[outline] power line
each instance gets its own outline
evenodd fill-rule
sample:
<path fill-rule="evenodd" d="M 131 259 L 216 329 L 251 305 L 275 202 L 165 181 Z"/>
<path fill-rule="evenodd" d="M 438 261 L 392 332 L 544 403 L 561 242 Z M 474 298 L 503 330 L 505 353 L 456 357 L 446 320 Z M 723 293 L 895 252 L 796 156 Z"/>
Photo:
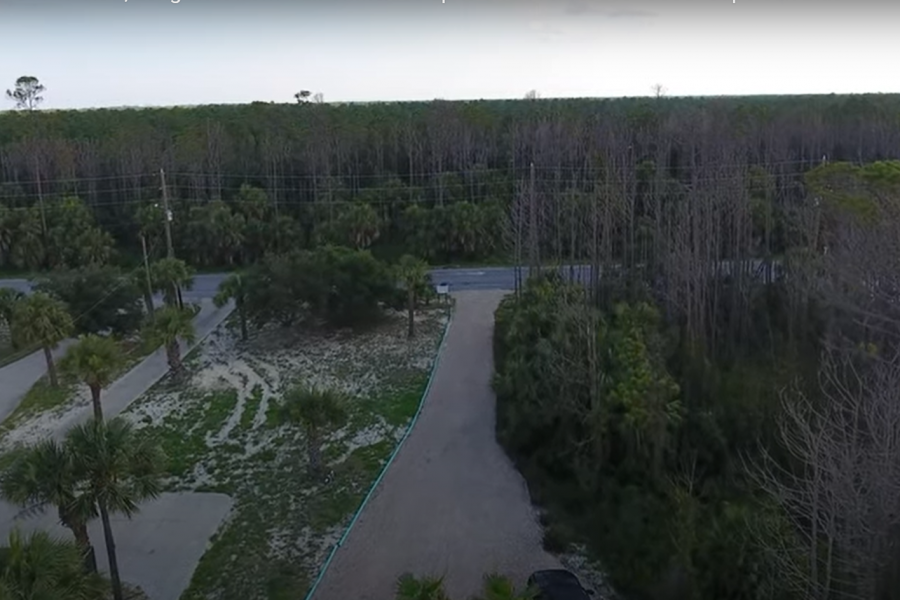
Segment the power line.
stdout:
<path fill-rule="evenodd" d="M 73 318 L 71 322 L 75 325 L 99 306 L 114 293 L 130 281 L 134 274 L 143 269 L 143 265 L 127 273 L 123 273 L 115 284 L 109 288 L 107 292 L 96 302 L 92 306 Z M 31 349 L 23 350 L 13 355 L 11 359 L 7 358 L 7 364 L 17 361 L 39 350 L 41 348 L 33 348 Z M 69 337 L 63 331 L 57 328 L 56 333 L 63 338 Z M 151 252 L 154 250 L 157 244 L 155 242 L 151 247 Z M 36 279 L 32 279 L 28 281 L 33 281 Z"/>
<path fill-rule="evenodd" d="M 402 188 L 391 186 L 373 186 L 361 188 L 356 192 L 344 186 L 321 190 L 318 195 L 351 195 L 355 200 L 285 200 L 278 203 L 294 204 L 356 202 L 367 192 L 395 192 L 405 197 L 394 199 L 367 199 L 367 203 L 400 203 L 409 199 L 408 192 L 436 192 L 442 190 L 451 190 L 455 188 L 465 190 L 462 195 L 469 198 L 492 197 L 498 195 L 484 192 L 473 195 L 467 192 L 471 185 L 465 182 L 455 184 L 443 184 L 439 182 L 432 182 L 426 185 L 419 185 Z M 104 190 L 96 193 L 107 194 L 115 192 L 140 195 L 145 197 L 99 202 L 84 201 L 85 206 L 91 207 L 108 206 L 123 206 L 135 204 L 151 204 L 160 186 L 149 184 L 141 187 L 133 187 L 126 190 Z M 697 183 L 726 182 L 751 182 L 755 176 L 747 173 L 713 176 L 693 177 L 688 181 L 671 180 L 675 183 L 686 185 Z M 268 194 L 290 193 L 294 194 L 301 193 L 308 195 L 310 190 L 283 186 L 252 186 Z M 563 189 L 573 189 L 570 181 L 547 177 L 535 178 L 535 183 L 554 185 L 564 184 Z M 208 193 L 210 187 L 197 185 L 189 182 L 171 186 L 183 190 Z M 83 197 L 71 192 L 61 192 L 50 194 L 43 194 L 44 199 L 50 198 L 55 200 L 74 197 L 84 200 Z M 33 200 L 39 196 L 31 194 L 0 196 L 0 200 Z M 183 197 L 172 200 L 176 202 L 205 202 L 210 201 L 202 198 L 188 198 Z M 233 193 L 230 198 L 222 199 L 227 203 L 239 203 L 244 201 Z M 593 179 L 578 181 L 577 187 L 592 184 Z M 496 185 L 489 182 L 481 182 L 475 185 L 482 188 Z M 7 210 L 28 210 L 32 207 L 8 207 Z M 524 182 L 523 178 L 506 182 L 513 185 Z M 801 178 L 803 173 L 790 173 L 791 178 Z M 65 207 L 57 205 L 48 207 L 48 210 L 57 210 Z M 622 180 L 614 176 L 613 180 Z"/>
<path fill-rule="evenodd" d="M 510 174 L 521 173 L 523 177 L 527 177 L 529 169 L 522 167 L 512 169 L 508 167 L 474 168 L 475 167 L 450 170 L 383 174 L 356 174 L 340 173 L 293 175 L 279 175 L 274 178 L 261 172 L 240 174 L 230 173 L 174 171 L 167 174 L 173 178 L 197 178 L 260 181 L 275 179 L 283 181 L 326 181 L 330 179 L 340 181 L 350 178 L 357 180 L 387 180 L 396 179 L 402 181 L 411 178 L 434 178 L 444 175 L 475 176 L 486 174 Z M 740 162 L 707 162 L 696 165 L 660 165 L 659 169 L 665 172 L 678 172 L 702 169 L 745 169 L 753 167 L 771 168 L 784 166 L 815 165 L 821 161 L 817 158 L 761 162 L 748 161 Z M 41 179 L 43 185 L 52 185 L 106 181 L 119 181 L 132 183 L 137 179 L 155 180 L 159 173 L 137 173 L 102 176 L 49 179 Z M 592 166 L 570 166 L 566 165 L 542 166 L 536 162 L 535 167 L 537 171 L 601 173 L 616 169 Z M 16 186 L 31 185 L 33 181 L 0 181 L 0 190 L 4 186 Z M 643 159 L 627 163 L 630 169 L 653 159 Z M 366 186 L 362 189 L 396 189 L 392 186 Z M 0 197 L 9 197 L 16 198 L 16 194 L 7 194 Z M 618 169 L 623 166 L 619 162 Z"/>

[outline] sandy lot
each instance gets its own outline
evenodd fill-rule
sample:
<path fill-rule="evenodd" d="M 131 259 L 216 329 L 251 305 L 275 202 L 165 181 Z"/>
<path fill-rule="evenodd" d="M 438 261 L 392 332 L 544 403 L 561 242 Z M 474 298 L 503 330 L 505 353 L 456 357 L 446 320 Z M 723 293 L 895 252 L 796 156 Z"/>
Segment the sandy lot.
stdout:
<path fill-rule="evenodd" d="M 416 407 L 446 321 L 446 311 L 428 311 L 418 316 L 418 335 L 411 341 L 405 338 L 405 316 L 396 313 L 382 325 L 364 333 L 329 333 L 322 330 L 267 328 L 243 342 L 232 328 L 219 327 L 187 361 L 191 374 L 189 385 L 176 386 L 164 379 L 122 414 L 165 448 L 173 462 L 169 491 L 218 492 L 234 499 L 234 508 L 196 570 L 183 599 L 215 597 L 220 599 L 297 598 L 304 593 L 403 432 Z M 297 383 L 339 390 L 348 397 L 349 422 L 327 438 L 323 456 L 336 478 L 329 484 L 313 481 L 306 472 L 306 451 L 303 427 L 280 423 L 276 408 L 285 387 Z"/>

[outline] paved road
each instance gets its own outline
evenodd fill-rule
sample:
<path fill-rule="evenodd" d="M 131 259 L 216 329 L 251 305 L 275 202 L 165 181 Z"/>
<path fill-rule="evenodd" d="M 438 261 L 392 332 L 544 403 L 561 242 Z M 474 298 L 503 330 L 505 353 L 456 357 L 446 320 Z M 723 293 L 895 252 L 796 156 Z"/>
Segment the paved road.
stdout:
<path fill-rule="evenodd" d="M 451 292 L 477 290 L 513 290 L 515 286 L 515 268 L 507 266 L 498 267 L 464 268 L 434 268 L 430 272 L 434 284 L 447 283 Z M 195 300 L 214 297 L 219 284 L 227 275 L 226 272 L 196 275 L 193 288 L 182 293 L 185 299 Z M 574 279 L 586 282 L 589 281 L 591 270 L 590 264 L 557 267 L 567 276 L 572 275 Z M 0 279 L 0 287 L 10 287 L 27 293 L 31 289 L 28 279 Z M 731 268 L 731 261 L 723 261 L 719 268 L 726 274 Z M 755 269 L 759 269 L 763 262 L 757 260 L 752 261 Z M 527 276 L 528 267 L 522 267 L 522 278 Z"/>
<path fill-rule="evenodd" d="M 432 279 L 435 284 L 442 283 L 449 283 L 451 291 L 487 289 L 514 289 L 515 276 L 513 267 L 486 267 L 484 268 L 449 268 L 435 269 L 431 271 Z M 193 300 L 204 298 L 210 298 L 214 296 L 221 281 L 226 277 L 228 273 L 196 274 L 192 290 L 183 290 L 183 298 Z M 0 287 L 10 287 L 26 293 L 32 289 L 28 279 L 0 279 Z"/>
<path fill-rule="evenodd" d="M 558 561 L 542 550 L 541 533 L 524 481 L 495 440 L 495 400 L 491 389 L 493 313 L 504 293 L 500 291 L 470 291 L 455 293 L 457 305 L 442 357 L 422 415 L 370 502 L 334 558 L 313 600 L 382 600 L 393 597 L 396 579 L 407 570 L 417 575 L 444 575 L 449 597 L 466 598 L 481 591 L 483 574 L 496 569 L 522 584 L 533 569 L 559 567 Z"/>

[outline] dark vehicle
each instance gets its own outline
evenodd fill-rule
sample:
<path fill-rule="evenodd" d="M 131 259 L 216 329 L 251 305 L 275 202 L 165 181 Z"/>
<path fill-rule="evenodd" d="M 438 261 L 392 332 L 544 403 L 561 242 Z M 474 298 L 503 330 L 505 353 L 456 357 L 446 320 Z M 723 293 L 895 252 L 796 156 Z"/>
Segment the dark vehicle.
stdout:
<path fill-rule="evenodd" d="M 583 588 L 576 576 L 569 571 L 561 569 L 535 571 L 527 580 L 527 585 L 537 590 L 538 594 L 536 600 L 589 600 L 594 592 Z"/>

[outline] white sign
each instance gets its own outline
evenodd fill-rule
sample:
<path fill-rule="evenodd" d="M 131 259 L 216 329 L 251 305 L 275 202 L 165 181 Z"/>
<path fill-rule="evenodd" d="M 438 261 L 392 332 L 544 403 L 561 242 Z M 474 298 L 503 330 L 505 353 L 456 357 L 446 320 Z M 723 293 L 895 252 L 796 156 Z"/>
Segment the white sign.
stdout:
<path fill-rule="evenodd" d="M 445 295 L 449 293 L 449 284 L 444 283 L 440 283 L 435 286 L 436 288 L 436 292 L 440 295 Z"/>

